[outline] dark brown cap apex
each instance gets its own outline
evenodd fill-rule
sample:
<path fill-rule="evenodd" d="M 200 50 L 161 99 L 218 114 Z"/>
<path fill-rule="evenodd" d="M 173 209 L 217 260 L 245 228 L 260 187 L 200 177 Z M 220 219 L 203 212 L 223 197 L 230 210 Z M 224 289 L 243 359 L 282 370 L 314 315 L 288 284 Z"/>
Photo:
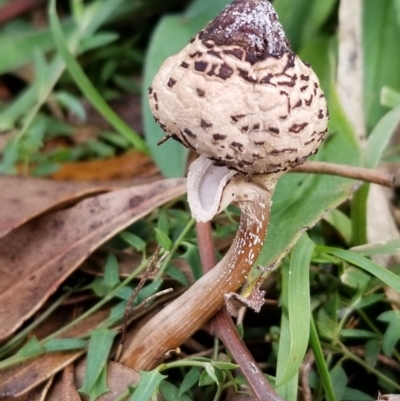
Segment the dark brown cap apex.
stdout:
<path fill-rule="evenodd" d="M 233 45 L 241 47 L 249 54 L 259 59 L 264 59 L 269 56 L 281 58 L 286 52 L 290 51 L 290 47 L 276 13 L 273 7 L 268 0 L 235 0 L 230 4 L 213 20 L 200 32 L 199 37 L 204 43 L 212 41 L 218 46 L 227 45 Z"/>

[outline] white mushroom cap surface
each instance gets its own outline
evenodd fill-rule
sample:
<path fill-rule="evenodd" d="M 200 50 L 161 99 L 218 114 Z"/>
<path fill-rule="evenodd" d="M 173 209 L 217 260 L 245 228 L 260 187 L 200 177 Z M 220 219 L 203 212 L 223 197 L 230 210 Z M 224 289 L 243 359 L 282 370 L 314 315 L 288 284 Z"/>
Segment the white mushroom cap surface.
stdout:
<path fill-rule="evenodd" d="M 149 91 L 150 107 L 156 120 L 167 134 L 203 156 L 214 160 L 216 165 L 226 166 L 245 174 L 269 173 L 288 169 L 304 162 L 309 155 L 315 153 L 327 129 L 328 117 L 327 105 L 317 77 L 310 67 L 299 59 L 290 49 L 273 7 L 267 0 L 236 0 L 194 37 L 182 51 L 166 60 L 156 76 Z"/>

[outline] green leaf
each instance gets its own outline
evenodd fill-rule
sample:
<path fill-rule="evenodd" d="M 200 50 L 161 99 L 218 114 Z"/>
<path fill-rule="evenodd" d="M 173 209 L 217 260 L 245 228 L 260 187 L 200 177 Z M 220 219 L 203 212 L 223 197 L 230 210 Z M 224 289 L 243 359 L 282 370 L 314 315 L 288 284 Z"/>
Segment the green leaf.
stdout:
<path fill-rule="evenodd" d="M 64 351 L 74 350 L 83 348 L 87 345 L 87 341 L 82 339 L 71 339 L 63 338 L 61 339 L 53 338 L 48 340 L 43 344 L 43 345 L 47 352 Z"/>
<path fill-rule="evenodd" d="M 93 36 L 86 37 L 82 42 L 81 47 L 81 51 L 84 52 L 108 45 L 113 42 L 119 38 L 119 34 L 112 32 L 101 32 L 99 33 L 98 33 Z"/>
<path fill-rule="evenodd" d="M 205 370 L 211 379 L 217 384 L 219 384 L 219 380 L 218 380 L 214 366 L 210 363 L 206 363 L 205 366 L 204 364 Z"/>
<path fill-rule="evenodd" d="M 274 6 L 279 16 L 279 19 L 283 26 L 286 34 L 290 41 L 293 49 L 297 51 L 305 41 L 315 36 L 318 31 L 330 15 L 338 0 L 326 0 L 322 2 L 318 0 L 275 0 Z M 298 18 L 300 14 L 303 18 Z"/>
<path fill-rule="evenodd" d="M 82 122 L 86 121 L 86 111 L 81 101 L 74 96 L 66 92 L 59 92 L 55 94 L 55 99 L 63 106 L 68 110 L 71 112 Z"/>
<path fill-rule="evenodd" d="M 326 399 L 329 401 L 336 401 L 336 398 L 333 389 L 331 378 L 329 374 L 326 362 L 323 353 L 320 341 L 319 340 L 317 331 L 314 322 L 313 318 L 311 316 L 310 325 L 310 344 L 315 358 L 315 362 L 320 376 L 320 379 L 325 391 Z"/>
<path fill-rule="evenodd" d="M 373 401 L 376 399 L 369 395 L 359 390 L 347 387 L 346 387 L 343 392 L 343 398 L 341 399 L 348 401 Z"/>
<path fill-rule="evenodd" d="M 183 394 L 193 387 L 199 380 L 201 372 L 200 368 L 196 367 L 192 367 L 189 371 L 185 376 L 180 386 L 179 391 L 179 395 Z"/>
<path fill-rule="evenodd" d="M 188 280 L 184 272 L 172 264 L 168 266 L 165 272 L 166 274 L 178 282 L 185 286 L 188 286 L 189 284 Z"/>
<path fill-rule="evenodd" d="M 150 42 L 147 53 L 145 62 L 144 71 L 142 103 L 144 124 L 146 139 L 148 145 L 151 153 L 161 172 L 167 177 L 178 177 L 183 176 L 186 164 L 188 150 L 176 141 L 170 140 L 159 147 L 156 143 L 165 135 L 159 126 L 155 122 L 150 110 L 148 103 L 148 88 L 164 60 L 173 54 L 177 53 L 185 46 L 195 30 L 181 16 L 164 16 L 157 25 Z"/>
<path fill-rule="evenodd" d="M 378 320 L 390 323 L 385 332 L 383 337 L 382 350 L 386 356 L 391 357 L 397 342 L 400 340 L 400 311 L 392 310 L 393 311 L 388 311 L 381 314 L 378 318 Z"/>
<path fill-rule="evenodd" d="M 45 347 L 42 346 L 39 342 L 36 337 L 32 337 L 16 354 L 17 357 L 26 358 L 30 358 L 43 354 L 45 351 Z"/>
<path fill-rule="evenodd" d="M 107 258 L 104 269 L 104 281 L 107 286 L 111 289 L 115 287 L 116 285 L 120 283 L 119 272 L 118 263 L 117 259 L 113 253 L 109 253 L 107 257 Z"/>
<path fill-rule="evenodd" d="M 338 257 L 350 263 L 363 269 L 378 278 L 387 285 L 392 288 L 399 292 L 400 292 L 400 277 L 396 275 L 390 271 L 382 267 L 363 257 L 352 252 L 340 249 L 327 247 L 323 246 L 319 246 L 316 248 L 320 251 L 325 252 Z"/>
<path fill-rule="evenodd" d="M 159 388 L 161 393 L 165 399 L 167 401 L 191 401 L 191 400 L 188 396 L 184 394 L 180 394 L 180 391 L 176 386 L 169 382 L 165 380 L 163 380 L 160 384 Z"/>
<path fill-rule="evenodd" d="M 166 233 L 157 228 L 154 228 L 154 229 L 156 233 L 156 239 L 159 244 L 166 250 L 171 250 L 173 244 L 172 241 Z"/>
<path fill-rule="evenodd" d="M 367 144 L 365 160 L 366 160 L 366 166 L 370 168 L 376 168 L 378 164 L 382 157 L 384 151 L 388 145 L 391 139 L 397 128 L 400 121 L 400 105 L 395 108 L 387 113 L 382 118 L 375 127 L 372 132 L 368 139 Z"/>
<path fill-rule="evenodd" d="M 394 108 L 400 105 L 400 92 L 396 91 L 389 87 L 383 87 L 381 91 L 380 101 L 383 106 L 390 108 Z"/>
<path fill-rule="evenodd" d="M 125 242 L 139 251 L 144 251 L 146 248 L 146 243 L 141 238 L 134 234 L 127 231 L 122 231 L 119 235 Z"/>
<path fill-rule="evenodd" d="M 134 393 L 130 399 L 130 401 L 149 401 L 158 390 L 160 383 L 168 376 L 162 375 L 158 370 L 154 370 L 148 372 L 140 371 L 141 379 L 139 383 L 136 387 Z"/>
<path fill-rule="evenodd" d="M 312 254 L 315 244 L 304 234 L 295 246 L 292 253 L 289 267 L 285 263 L 282 268 L 282 307 L 283 313 L 281 327 L 281 335 L 279 344 L 278 361 L 276 380 L 278 389 L 295 376 L 299 370 L 305 356 L 309 340 L 309 325 L 303 323 L 310 321 L 309 267 Z"/>
<path fill-rule="evenodd" d="M 98 378 L 92 387 L 90 391 L 90 401 L 95 401 L 102 395 L 110 391 L 108 387 L 107 386 L 107 365 L 104 365 L 102 369 Z"/>
<path fill-rule="evenodd" d="M 351 212 L 352 234 L 352 244 L 357 245 L 365 244 L 367 241 L 367 202 L 369 191 L 369 184 L 363 184 L 355 193 L 351 201 Z"/>
<path fill-rule="evenodd" d="M 356 329 L 342 329 L 340 332 L 340 337 L 346 339 L 368 339 L 375 338 L 379 337 L 377 333 L 371 332 L 366 330 Z"/>
<path fill-rule="evenodd" d="M 351 239 L 351 221 L 346 214 L 341 211 L 337 209 L 332 209 L 324 216 L 324 220 L 329 223 L 333 227 L 334 227 L 339 234 L 346 243 L 349 244 Z"/>
<path fill-rule="evenodd" d="M 364 64 L 365 68 L 364 75 L 364 100 L 368 131 L 371 131 L 387 110 L 380 103 L 380 94 L 382 87 L 389 86 L 393 89 L 399 91 L 400 87 L 400 57 L 398 50 L 398 46 L 400 39 L 400 31 L 398 23 L 398 15 L 394 7 L 395 1 L 387 1 L 365 0 L 364 5 L 363 21 L 364 27 L 363 31 L 364 35 Z"/>
<path fill-rule="evenodd" d="M 93 394 L 97 393 L 99 386 L 104 387 L 97 381 L 102 377 L 102 372 L 105 368 L 107 364 L 107 359 L 117 332 L 103 328 L 92 331 L 89 343 L 85 378 L 82 387 L 78 390 L 82 393 L 88 395 L 92 400 Z"/>
<path fill-rule="evenodd" d="M 69 50 L 61 25 L 56 12 L 56 0 L 51 0 L 49 11 L 50 24 L 55 43 L 57 48 L 65 62 L 67 68 L 69 72 L 82 92 L 84 93 L 87 98 L 98 111 L 101 115 L 105 117 L 110 124 L 130 141 L 140 151 L 146 152 L 146 146 L 142 139 L 113 111 L 90 81 L 78 63 Z M 104 13 L 104 8 L 99 12 Z M 121 0 L 115 0 L 116 4 Z"/>
<path fill-rule="evenodd" d="M 350 251 L 359 254 L 363 256 L 372 256 L 381 254 L 385 254 L 400 253 L 400 239 L 395 239 L 386 241 L 377 243 L 372 243 L 359 246 L 350 248 Z"/>
<path fill-rule="evenodd" d="M 22 33 L 13 32 L 12 34 L 0 34 L 0 46 L 2 53 L 2 57 L 0 65 L 0 74 L 12 71 L 30 62 L 34 59 L 35 53 L 39 49 L 44 52 L 54 49 L 54 42 L 51 33 L 49 29 L 44 29 L 40 30 L 35 27 Z M 68 32 L 70 32 L 72 27 L 72 21 L 64 22 L 64 29 Z"/>
<path fill-rule="evenodd" d="M 343 394 L 345 390 L 347 382 L 348 381 L 347 376 L 342 366 L 340 360 L 330 372 L 329 372 L 332 383 L 334 394 L 335 392 L 335 397 L 338 401 L 343 399 Z"/>

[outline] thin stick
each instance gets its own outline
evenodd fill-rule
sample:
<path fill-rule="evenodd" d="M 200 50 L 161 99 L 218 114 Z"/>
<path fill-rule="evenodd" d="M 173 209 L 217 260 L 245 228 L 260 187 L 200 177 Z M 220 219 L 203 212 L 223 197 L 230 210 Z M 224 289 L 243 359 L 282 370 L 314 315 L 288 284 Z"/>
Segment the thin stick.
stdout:
<path fill-rule="evenodd" d="M 376 170 L 365 168 L 326 162 L 306 161 L 305 163 L 290 170 L 291 172 L 306 173 L 312 173 L 334 175 L 358 180 L 373 183 L 391 188 L 393 188 L 395 179 L 393 175 Z"/>
<path fill-rule="evenodd" d="M 275 392 L 267 380 L 245 344 L 238 334 L 236 327 L 233 322 L 225 307 L 223 307 L 215 316 L 211 322 L 211 327 L 214 335 L 221 339 L 240 367 L 255 396 L 261 401 L 283 401 Z M 215 254 L 212 239 L 212 231 L 210 222 L 205 223 L 197 223 L 196 227 L 200 256 L 204 273 L 210 271 L 216 264 Z"/>

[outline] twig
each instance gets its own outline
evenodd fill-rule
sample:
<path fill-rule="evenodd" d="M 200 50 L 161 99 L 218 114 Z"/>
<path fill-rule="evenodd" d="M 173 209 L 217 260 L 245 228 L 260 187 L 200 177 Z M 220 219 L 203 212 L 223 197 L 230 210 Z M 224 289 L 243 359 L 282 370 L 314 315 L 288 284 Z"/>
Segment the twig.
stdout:
<path fill-rule="evenodd" d="M 300 369 L 300 375 L 301 387 L 303 391 L 303 397 L 304 401 L 312 401 L 312 395 L 311 390 L 309 384 L 308 377 L 313 365 L 315 360 L 312 352 L 310 349 L 306 355 L 302 365 Z"/>
<path fill-rule="evenodd" d="M 38 7 L 41 4 L 45 2 L 45 0 L 14 0 L 8 3 L 0 8 L 0 25 L 5 23 L 13 19 L 18 16 Z"/>
<path fill-rule="evenodd" d="M 156 251 L 150 260 L 147 268 L 138 284 L 135 288 L 128 301 L 124 313 L 121 335 L 121 338 L 119 346 L 119 350 L 122 350 L 125 342 L 126 337 L 126 333 L 129 321 L 129 317 L 131 313 L 135 310 L 141 308 L 145 304 L 155 298 L 164 294 L 172 291 L 172 289 L 165 290 L 158 293 L 146 299 L 138 305 L 134 307 L 131 306 L 133 302 L 138 295 L 140 291 L 144 286 L 148 279 L 159 267 L 168 255 L 168 251 L 159 259 L 161 260 L 157 260 L 162 247 L 157 247 Z M 120 352 L 116 353 L 119 354 Z"/>
<path fill-rule="evenodd" d="M 395 178 L 392 174 L 386 173 L 371 169 L 325 162 L 307 161 L 305 163 L 294 168 L 289 171 L 303 173 L 312 173 L 334 175 L 363 181 L 373 183 L 391 188 L 393 187 Z"/>
<path fill-rule="evenodd" d="M 240 338 L 235 326 L 225 307 L 216 314 L 211 323 L 211 329 L 217 337 L 221 339 L 230 352 L 242 371 L 253 392 L 260 401 L 284 401 L 275 392 L 267 380 L 241 338 Z M 197 233 L 200 256 L 204 273 L 210 271 L 216 263 L 214 249 L 212 239 L 212 232 L 210 222 L 206 223 L 197 223 L 196 227 Z"/>

